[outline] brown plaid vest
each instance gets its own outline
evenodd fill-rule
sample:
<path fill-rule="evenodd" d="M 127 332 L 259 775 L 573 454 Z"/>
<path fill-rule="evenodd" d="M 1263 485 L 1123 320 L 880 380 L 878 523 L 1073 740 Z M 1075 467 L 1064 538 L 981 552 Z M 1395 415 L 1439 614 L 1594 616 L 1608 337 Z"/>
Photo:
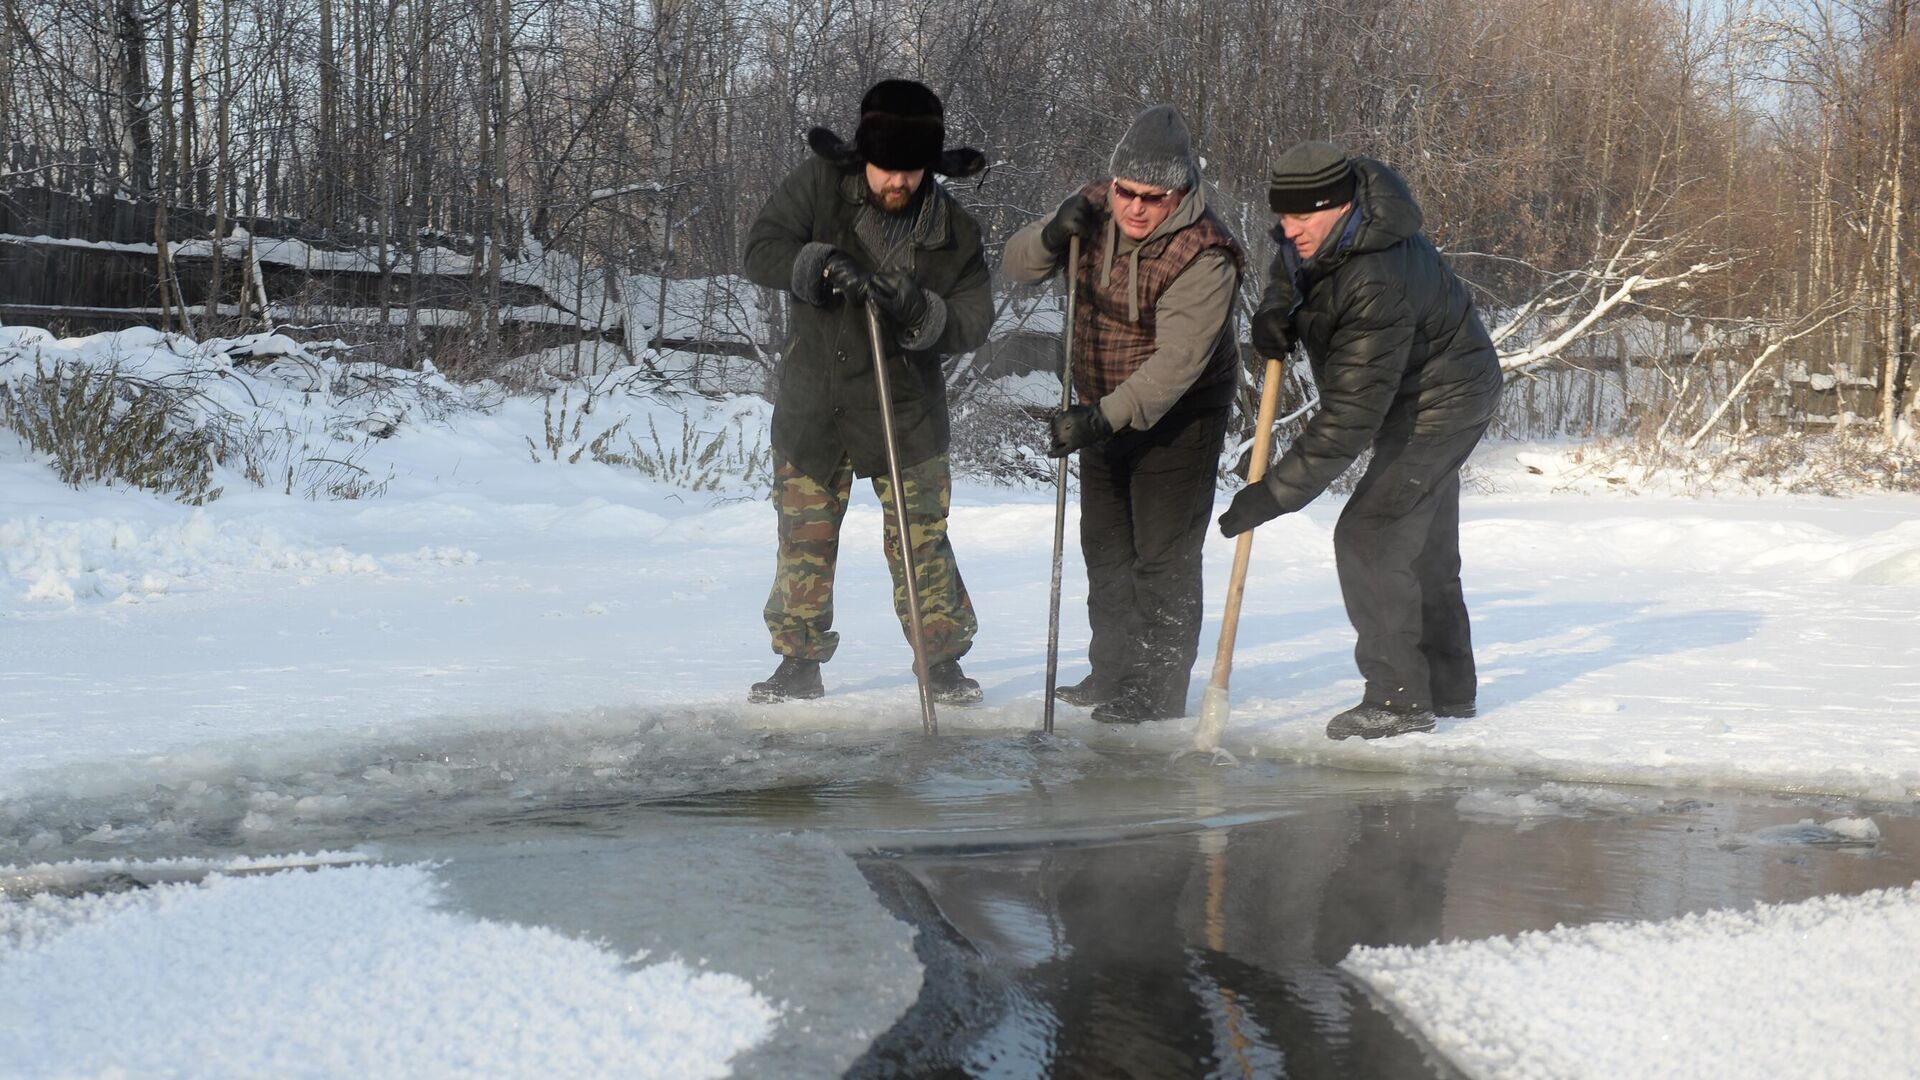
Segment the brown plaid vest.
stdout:
<path fill-rule="evenodd" d="M 1139 283 L 1131 281 L 1130 259 L 1116 255 L 1110 283 L 1103 287 L 1099 280 L 1106 247 L 1116 230 L 1102 228 L 1082 252 L 1074 326 L 1073 382 L 1078 401 L 1092 404 L 1108 394 L 1149 359 L 1156 346 L 1156 307 L 1163 293 L 1197 256 L 1211 248 L 1225 248 L 1239 271 L 1244 272 L 1245 255 L 1237 241 L 1209 207 L 1192 225 L 1151 241 L 1139 250 Z M 1239 360 L 1231 314 L 1223 325 L 1208 364 L 1187 394 L 1234 379 Z M 1105 210 L 1111 180 L 1087 185 L 1082 192 L 1094 206 Z M 1138 288 L 1138 321 L 1130 321 L 1128 291 Z"/>

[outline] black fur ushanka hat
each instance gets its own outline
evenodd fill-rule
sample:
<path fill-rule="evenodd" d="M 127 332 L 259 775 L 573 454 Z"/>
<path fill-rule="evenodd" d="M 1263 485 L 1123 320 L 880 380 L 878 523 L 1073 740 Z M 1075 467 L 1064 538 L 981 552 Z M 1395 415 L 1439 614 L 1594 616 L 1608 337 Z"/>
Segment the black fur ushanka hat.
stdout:
<path fill-rule="evenodd" d="M 912 80 L 890 79 L 875 84 L 863 97 L 859 124 L 851 144 L 827 128 L 817 126 L 808 132 L 807 141 L 816 154 L 844 168 L 867 162 L 888 170 L 928 169 L 948 176 L 965 177 L 977 174 L 987 166 L 984 154 L 971 148 L 945 149 L 944 110 L 939 97 L 923 84 Z"/>

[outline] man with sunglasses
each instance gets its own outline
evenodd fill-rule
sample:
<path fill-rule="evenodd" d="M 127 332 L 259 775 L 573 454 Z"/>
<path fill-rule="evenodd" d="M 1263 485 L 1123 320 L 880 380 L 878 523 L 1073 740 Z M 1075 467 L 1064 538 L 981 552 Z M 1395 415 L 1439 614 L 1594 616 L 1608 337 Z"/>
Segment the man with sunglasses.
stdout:
<path fill-rule="evenodd" d="M 1467 290 L 1421 230 L 1423 214 L 1402 178 L 1386 165 L 1323 142 L 1302 142 L 1283 153 L 1268 186 L 1278 245 L 1263 301 L 1252 320 L 1252 341 L 1263 356 L 1283 356 L 1296 340 L 1305 347 L 1320 392 L 1320 408 L 1261 482 L 1238 491 L 1219 523 L 1229 537 L 1308 504 L 1370 447 L 1374 456 L 1339 517 L 1333 538 L 1338 580 L 1357 639 L 1355 658 L 1366 685 L 1362 702 L 1332 718 L 1326 729 L 1329 738 L 1378 738 L 1434 729 L 1436 716 L 1472 717 L 1476 710 L 1476 674 L 1460 574 L 1459 527 L 1460 469 L 1491 422 L 1504 383 L 1496 351 Z"/>
<path fill-rule="evenodd" d="M 1207 205 L 1187 125 L 1176 108 L 1157 104 L 1138 115 L 1111 155 L 1109 174 L 1068 197 L 1053 215 L 1019 230 L 1005 245 L 1002 272 L 1016 283 L 1039 283 L 1063 269 L 1072 236 L 1083 238 L 1072 358 L 1076 403 L 1052 419 L 1051 455 L 1080 454 L 1080 543 L 1088 574 L 1089 674 L 1077 684 L 1055 688 L 1059 701 L 1093 706 L 1096 721 L 1132 723 L 1183 716 L 1202 617 L 1201 558 L 1219 461 L 1240 368 L 1232 306 L 1245 260 L 1238 242 Z"/>

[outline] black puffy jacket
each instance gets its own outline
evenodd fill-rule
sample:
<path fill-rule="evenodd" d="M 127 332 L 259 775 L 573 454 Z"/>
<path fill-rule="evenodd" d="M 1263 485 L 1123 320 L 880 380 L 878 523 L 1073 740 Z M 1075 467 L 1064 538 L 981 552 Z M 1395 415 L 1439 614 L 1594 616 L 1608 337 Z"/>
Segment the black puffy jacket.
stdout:
<path fill-rule="evenodd" d="M 1255 323 L 1279 321 L 1287 336 L 1305 347 L 1320 395 L 1320 406 L 1282 458 L 1266 474 L 1265 482 L 1285 513 L 1300 510 L 1340 476 L 1383 430 L 1416 438 L 1457 433 L 1485 423 L 1494 414 L 1503 381 L 1496 352 L 1466 289 L 1420 230 L 1423 215 L 1401 177 L 1373 159 L 1355 158 L 1354 216 L 1326 249 L 1304 263 L 1276 229 L 1279 246 Z"/>

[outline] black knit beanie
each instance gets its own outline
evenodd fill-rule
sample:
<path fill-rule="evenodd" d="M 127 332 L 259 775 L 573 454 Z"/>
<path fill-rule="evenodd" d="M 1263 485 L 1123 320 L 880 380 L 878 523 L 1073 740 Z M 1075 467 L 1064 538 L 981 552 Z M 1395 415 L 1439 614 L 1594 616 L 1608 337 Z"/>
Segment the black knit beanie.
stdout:
<path fill-rule="evenodd" d="M 1302 214 L 1344 205 L 1352 200 L 1356 182 L 1351 163 L 1344 151 L 1330 143 L 1315 141 L 1297 143 L 1281 155 L 1270 174 L 1269 203 L 1273 212 L 1285 214 Z"/>
<path fill-rule="evenodd" d="M 945 136 L 943 106 L 938 96 L 925 85 L 912 80 L 890 79 L 875 84 L 864 96 L 854 142 L 863 160 L 887 170 L 901 171 L 935 168 L 940 165 Z"/>

